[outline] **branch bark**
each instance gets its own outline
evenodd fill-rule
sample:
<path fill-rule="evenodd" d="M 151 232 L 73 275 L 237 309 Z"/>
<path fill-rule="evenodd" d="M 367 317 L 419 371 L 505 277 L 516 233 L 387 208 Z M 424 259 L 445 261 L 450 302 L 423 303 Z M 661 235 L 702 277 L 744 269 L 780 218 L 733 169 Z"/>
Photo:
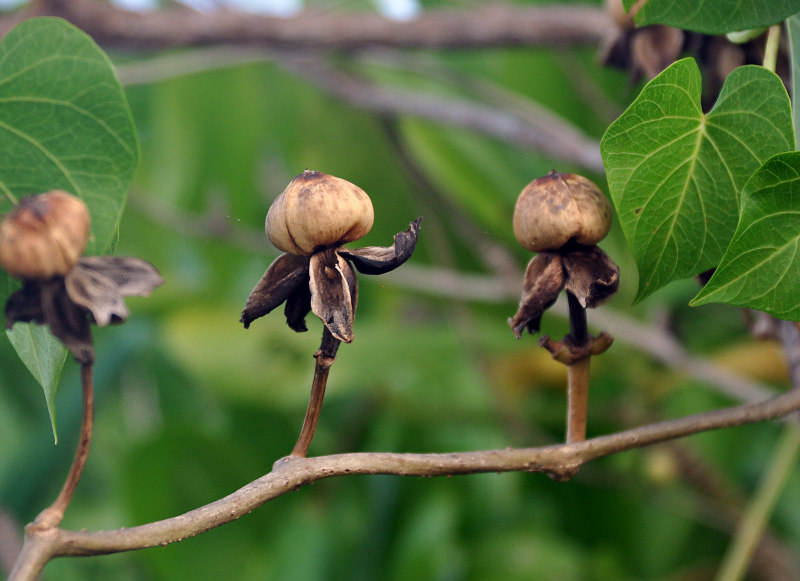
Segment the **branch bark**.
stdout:
<path fill-rule="evenodd" d="M 726 428 L 783 417 L 800 409 L 800 389 L 796 388 L 769 400 L 684 417 L 595 438 L 578 443 L 555 445 L 536 448 L 493 450 L 439 454 L 375 453 L 354 453 L 308 458 L 287 457 L 277 461 L 271 472 L 217 501 L 175 517 L 139 526 L 111 531 L 74 531 L 56 528 L 47 530 L 28 529 L 20 564 L 10 581 L 34 579 L 49 559 L 62 556 L 88 556 L 133 550 L 177 542 L 237 519 L 272 499 L 322 479 L 357 474 L 377 474 L 426 477 L 509 471 L 544 472 L 556 478 L 569 474 L 575 466 L 605 456 L 714 429 Z"/>
<path fill-rule="evenodd" d="M 599 7 L 583 6 L 525 6 L 506 4 L 472 5 L 468 8 L 427 10 L 416 19 L 406 22 L 392 21 L 372 12 L 324 12 L 309 10 L 291 18 L 278 18 L 229 10 L 199 13 L 182 7 L 142 13 L 129 12 L 96 0 L 40 0 L 28 14 L 63 17 L 84 30 L 100 44 L 109 48 L 145 50 L 220 44 L 244 45 L 288 49 L 350 50 L 377 47 L 432 49 L 477 48 L 508 46 L 540 46 L 597 45 L 614 25 L 606 11 Z M 8 22 L 0 28 L 8 29 Z"/>

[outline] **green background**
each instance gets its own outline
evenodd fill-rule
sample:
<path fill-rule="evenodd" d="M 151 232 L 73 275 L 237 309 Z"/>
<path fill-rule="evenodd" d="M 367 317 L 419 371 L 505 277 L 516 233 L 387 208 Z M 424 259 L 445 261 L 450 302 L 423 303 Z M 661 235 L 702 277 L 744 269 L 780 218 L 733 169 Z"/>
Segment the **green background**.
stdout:
<path fill-rule="evenodd" d="M 308 334 L 292 333 L 277 311 L 244 330 L 237 319 L 248 293 L 277 254 L 262 233 L 268 203 L 304 168 L 316 169 L 348 179 L 371 194 L 376 224 L 362 244 L 385 245 L 415 217 L 425 216 L 419 246 L 410 263 L 388 277 L 362 277 L 354 343 L 340 348 L 311 454 L 363 451 L 439 452 L 550 444 L 564 438 L 565 372 L 527 335 L 517 342 L 506 321 L 518 307 L 510 292 L 492 300 L 462 298 L 466 285 L 437 294 L 420 289 L 403 270 L 443 282 L 443 270 L 489 278 L 499 290 L 503 260 L 487 257 L 487 248 L 499 248 L 520 288 L 528 254 L 514 241 L 510 222 L 516 197 L 529 181 L 553 169 L 582 171 L 558 160 L 464 130 L 406 117 L 387 119 L 331 98 L 268 55 L 260 62 L 183 75 L 180 52 L 164 56 L 111 54 L 124 84 L 143 62 L 167 64 L 167 78 L 125 85 L 141 143 L 141 157 L 120 227 L 117 254 L 138 256 L 157 265 L 167 282 L 148 299 L 128 299 L 132 317 L 123 326 L 97 330 L 97 424 L 89 464 L 63 524 L 69 528 L 112 529 L 169 517 L 219 498 L 268 471 L 273 462 L 290 451 L 304 414 L 322 324 L 310 317 Z M 676 444 L 629 452 L 588 464 L 573 481 L 559 484 L 540 474 L 492 474 L 436 479 L 358 476 L 326 480 L 273 501 L 234 523 L 168 547 L 87 559 L 60 559 L 48 565 L 43 579 L 295 579 L 654 580 L 710 578 L 725 552 L 735 520 L 763 471 L 780 428 L 763 424 L 692 437 Z M 639 90 L 626 73 L 598 67 L 595 50 L 496 49 L 402 53 L 391 64 L 353 58 L 350 66 L 381 83 L 432 94 L 477 99 L 468 79 L 556 112 L 599 141 L 606 127 L 634 100 Z M 20 523 L 28 522 L 57 495 L 73 453 L 80 413 L 77 366 L 69 360 L 55 402 L 61 441 L 55 447 L 41 391 L 6 341 L 0 348 L 0 507 Z M 692 310 L 686 304 L 698 291 L 692 280 L 672 284 L 632 307 L 638 286 L 635 263 L 618 224 L 601 246 L 621 265 L 621 291 L 602 311 L 661 330 L 667 328 L 694 353 L 782 389 L 787 382 L 776 346 L 749 340 L 738 308 L 715 305 Z M 658 362 L 624 335 L 593 366 L 589 435 L 731 404 L 732 400 Z M 769 531 L 795 559 L 800 547 L 800 473 L 792 474 Z M 568 330 L 561 315 L 547 313 L 542 331 L 558 338 Z M 605 179 L 582 170 L 605 190 Z"/>

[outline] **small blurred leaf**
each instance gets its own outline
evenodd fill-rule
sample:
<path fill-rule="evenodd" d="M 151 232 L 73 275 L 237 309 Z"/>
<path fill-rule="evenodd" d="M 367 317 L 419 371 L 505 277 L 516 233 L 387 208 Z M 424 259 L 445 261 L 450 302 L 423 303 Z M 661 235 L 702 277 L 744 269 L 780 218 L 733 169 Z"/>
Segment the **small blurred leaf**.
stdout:
<path fill-rule="evenodd" d="M 727 78 L 715 106 L 705 115 L 700 106 L 701 78 L 696 63 L 690 58 L 675 63 L 646 85 L 636 100 L 608 129 L 602 140 L 601 148 L 611 194 L 624 232 L 637 262 L 640 279 L 637 301 L 672 281 L 694 275 L 717 265 L 735 229 L 738 213 L 738 194 L 751 174 L 772 155 L 791 149 L 794 142 L 789 98 L 780 80 L 773 72 L 754 66 L 739 67 Z"/>
<path fill-rule="evenodd" d="M 58 439 L 57 435 L 54 402 L 55 393 L 67 355 L 66 351 L 60 342 L 44 327 L 32 324 L 18 325 L 7 331 L 7 335 L 12 345 L 27 368 L 43 388 L 47 406 L 51 421 L 55 443 Z"/>
<path fill-rule="evenodd" d="M 77 195 L 87 203 L 92 215 L 91 237 L 87 250 L 88 254 L 107 253 L 115 239 L 130 180 L 139 158 L 137 137 L 125 95 L 108 58 L 87 35 L 65 21 L 53 18 L 35 18 L 22 22 L 0 41 L 0 158 L 4 159 L 0 171 L 0 211 L 9 211 L 13 199 L 54 189 L 62 189 Z M 52 401 L 65 357 L 65 351 L 45 329 L 20 329 L 8 334 L 20 357 L 43 387 L 50 414 L 53 419 Z M 0 271 L 0 303 L 4 304 L 13 287 L 6 273 Z"/>
<path fill-rule="evenodd" d="M 800 152 L 788 152 L 773 157 L 758 170 L 746 184 L 742 194 L 741 218 L 729 247 L 711 279 L 690 304 L 694 306 L 718 302 L 762 310 L 779 318 L 800 320 L 800 303 L 796 300 L 800 292 Z"/>
<path fill-rule="evenodd" d="M 768 2 L 743 2 L 739 0 L 701 0 L 694 2 L 676 2 L 672 0 L 647 0 L 635 14 L 635 22 L 640 26 L 655 24 L 664 24 L 675 27 L 707 34 L 718 34 L 767 26 L 778 23 L 800 11 L 800 0 L 776 0 Z M 626 11 L 631 9 L 637 0 L 623 0 Z"/>

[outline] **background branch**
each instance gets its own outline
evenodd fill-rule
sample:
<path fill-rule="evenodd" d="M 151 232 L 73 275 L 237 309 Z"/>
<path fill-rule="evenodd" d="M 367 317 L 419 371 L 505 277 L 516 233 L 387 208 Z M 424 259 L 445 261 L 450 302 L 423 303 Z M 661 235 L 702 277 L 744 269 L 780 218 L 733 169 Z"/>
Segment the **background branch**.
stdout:
<path fill-rule="evenodd" d="M 383 114 L 408 115 L 466 129 L 487 135 L 505 142 L 540 151 L 546 155 L 573 163 L 599 173 L 604 172 L 599 146 L 599 142 L 586 136 L 575 127 L 549 112 L 533 117 L 523 117 L 512 112 L 451 97 L 436 97 L 397 88 L 386 88 L 364 81 L 336 70 L 317 58 L 301 56 L 294 56 L 280 61 L 290 66 L 292 72 L 341 100 L 357 107 Z"/>
<path fill-rule="evenodd" d="M 279 18 L 227 10 L 200 13 L 184 8 L 174 8 L 145 13 L 129 12 L 95 0 L 40 0 L 31 11 L 31 15 L 47 15 L 65 18 L 89 34 L 100 44 L 108 48 L 150 50 L 166 48 L 220 44 L 252 45 L 275 48 L 310 48 L 332 50 L 349 50 L 376 47 L 449 49 L 506 46 L 538 46 L 597 45 L 615 24 L 603 8 L 587 6 L 524 6 L 508 4 L 471 5 L 462 9 L 427 10 L 417 18 L 408 22 L 392 21 L 376 13 L 328 12 L 309 10 L 290 18 Z M 1 27 L 6 30 L 11 27 L 5 22 Z"/>
<path fill-rule="evenodd" d="M 275 61 L 292 74 L 301 78 L 326 93 L 352 106 L 382 115 L 410 116 L 479 133 L 507 143 L 538 151 L 550 157 L 568 162 L 601 174 L 604 170 L 598 141 L 588 136 L 575 126 L 552 112 L 529 101 L 524 104 L 510 103 L 514 95 L 500 95 L 497 88 L 490 97 L 498 104 L 474 102 L 453 96 L 445 96 L 385 86 L 362 79 L 329 65 L 319 56 L 306 55 L 270 54 L 260 50 L 237 47 L 215 47 L 195 50 L 177 55 L 169 54 L 148 60 L 119 65 L 117 69 L 121 81 L 127 85 L 156 82 L 167 78 L 224 67 L 258 62 Z M 491 88 L 485 83 L 481 85 L 482 92 L 488 92 Z"/>

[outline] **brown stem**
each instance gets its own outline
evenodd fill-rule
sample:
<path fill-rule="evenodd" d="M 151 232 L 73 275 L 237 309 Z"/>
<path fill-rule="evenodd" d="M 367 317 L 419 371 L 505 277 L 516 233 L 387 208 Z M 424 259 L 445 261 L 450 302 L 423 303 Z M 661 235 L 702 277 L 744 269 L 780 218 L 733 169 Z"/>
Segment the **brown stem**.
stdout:
<path fill-rule="evenodd" d="M 547 472 L 558 477 L 570 471 L 572 467 L 604 456 L 714 429 L 728 428 L 785 416 L 800 409 L 800 388 L 768 400 L 679 418 L 594 438 L 578 443 L 547 446 L 538 448 L 489 450 L 439 454 L 361 453 L 305 458 L 288 457 L 276 463 L 272 471 L 223 498 L 178 516 L 134 527 L 127 527 L 112 531 L 72 531 L 61 529 L 46 531 L 27 531 L 25 546 L 17 564 L 22 575 L 9 577 L 15 581 L 32 580 L 48 560 L 62 556 L 85 556 L 120 552 L 167 544 L 186 539 L 250 513 L 265 502 L 321 479 L 356 474 L 376 474 L 413 475 L 430 477 L 460 474 L 516 471 Z"/>
<path fill-rule="evenodd" d="M 320 349 L 314 355 L 316 363 L 310 398 L 301 432 L 291 454 L 295 457 L 302 457 L 306 456 L 315 432 L 318 419 L 320 414 L 330 368 L 335 360 L 336 353 L 340 344 L 339 340 L 333 337 L 326 326 L 323 333 Z"/>
<path fill-rule="evenodd" d="M 568 372 L 568 402 L 566 443 L 582 442 L 586 439 L 589 387 L 589 377 L 591 354 L 587 355 L 569 364 L 567 368 Z M 569 309 L 570 333 L 565 341 L 574 347 L 583 347 L 591 341 L 587 326 L 586 311 L 572 292 L 567 291 Z"/>
<path fill-rule="evenodd" d="M 92 437 L 94 417 L 93 363 L 86 363 L 81 365 L 81 377 L 83 404 L 83 410 L 80 437 L 72 465 L 62 488 L 56 500 L 39 514 L 32 524 L 28 525 L 28 529 L 47 529 L 57 527 L 60 523 L 74 493 L 86 464 Z"/>
<path fill-rule="evenodd" d="M 567 367 L 568 387 L 568 403 L 566 443 L 583 442 L 586 438 L 589 388 L 589 374 L 591 357 L 588 356 L 572 364 Z"/>
<path fill-rule="evenodd" d="M 570 331 L 569 338 L 571 343 L 576 347 L 584 347 L 591 339 L 588 330 L 586 313 L 586 309 L 582 306 L 577 298 L 572 292 L 566 291 L 568 301 L 569 311 Z"/>
<path fill-rule="evenodd" d="M 486 6 L 469 6 L 463 9 L 426 10 L 411 22 L 401 22 L 388 19 L 375 12 L 307 10 L 291 18 L 278 18 L 231 10 L 203 12 L 177 8 L 145 12 L 132 12 L 117 8 L 113 4 L 88 0 L 40 0 L 29 10 L 29 14 L 62 17 L 83 30 L 98 43 L 109 47 L 151 50 L 202 45 L 227 44 L 287 49 L 346 50 L 373 48 L 450 48 L 514 46 L 595 46 L 607 36 L 613 24 L 606 10 L 598 6 L 518 6 L 508 3 L 490 3 Z M 19 16 L 0 20 L 3 29 L 10 28 Z"/>

